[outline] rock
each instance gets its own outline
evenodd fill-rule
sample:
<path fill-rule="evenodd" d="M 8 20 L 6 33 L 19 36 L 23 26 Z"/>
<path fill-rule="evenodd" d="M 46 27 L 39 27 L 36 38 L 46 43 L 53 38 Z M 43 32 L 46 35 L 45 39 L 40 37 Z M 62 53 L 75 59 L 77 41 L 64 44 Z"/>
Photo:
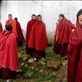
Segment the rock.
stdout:
<path fill-rule="evenodd" d="M 31 66 L 30 69 L 33 70 L 34 68 L 34 66 Z"/>
<path fill-rule="evenodd" d="M 25 67 L 28 67 L 28 64 L 26 64 Z"/>
<path fill-rule="evenodd" d="M 44 72 L 41 68 L 40 71 L 42 74 Z"/>
<path fill-rule="evenodd" d="M 59 69 L 61 65 L 60 66 L 60 62 L 50 61 L 47 62 L 47 67 L 52 69 L 57 70 Z"/>
<path fill-rule="evenodd" d="M 35 61 L 38 59 L 34 58 L 34 62 Z"/>
<path fill-rule="evenodd" d="M 33 63 L 35 61 L 32 59 L 30 59 L 29 58 L 28 63 Z"/>
<path fill-rule="evenodd" d="M 51 73 L 54 75 L 52 76 L 56 76 L 56 72 Z"/>
<path fill-rule="evenodd" d="M 24 61 L 27 60 L 27 57 L 24 57 L 23 59 Z"/>
<path fill-rule="evenodd" d="M 24 77 L 28 79 L 32 79 L 32 73 L 28 72 L 27 71 L 24 75 Z"/>
<path fill-rule="evenodd" d="M 23 64 L 25 63 L 21 63 L 21 66 L 25 65 Z"/>

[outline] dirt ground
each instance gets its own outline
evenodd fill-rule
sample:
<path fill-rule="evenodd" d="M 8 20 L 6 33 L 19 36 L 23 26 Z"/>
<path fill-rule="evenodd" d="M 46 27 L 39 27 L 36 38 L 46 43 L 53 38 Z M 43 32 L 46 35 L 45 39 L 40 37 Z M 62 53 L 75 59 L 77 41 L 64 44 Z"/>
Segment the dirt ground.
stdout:
<path fill-rule="evenodd" d="M 56 54 L 54 53 L 52 44 L 49 44 L 49 45 L 46 51 L 46 57 L 39 60 L 34 60 L 34 58 L 30 57 L 32 56 L 26 55 L 26 50 L 25 52 L 26 47 L 25 46 L 21 47 L 17 50 L 19 50 L 19 67 L 21 72 L 16 75 L 16 79 L 12 81 L 15 82 L 67 82 L 67 57 L 62 58 L 60 55 L 61 54 Z M 0 82 L 5 82 L 5 80 L 0 80 Z"/>

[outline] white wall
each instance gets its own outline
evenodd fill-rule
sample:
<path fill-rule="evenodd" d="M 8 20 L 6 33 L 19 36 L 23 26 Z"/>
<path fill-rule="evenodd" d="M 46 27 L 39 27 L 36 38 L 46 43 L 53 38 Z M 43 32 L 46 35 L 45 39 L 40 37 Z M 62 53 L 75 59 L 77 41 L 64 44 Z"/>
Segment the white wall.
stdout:
<path fill-rule="evenodd" d="M 3 24 L 4 25 L 6 18 L 7 20 L 7 16 L 10 12 L 13 16 L 13 18 L 16 17 L 18 17 L 19 21 L 21 24 L 22 28 L 24 31 L 25 34 L 27 22 L 30 20 L 32 14 L 35 13 L 37 16 L 37 14 L 41 14 L 43 16 L 43 20 L 46 24 L 47 32 L 49 31 L 51 32 L 55 30 L 55 24 L 58 18 L 58 16 L 61 12 L 62 13 L 69 19 L 74 23 L 76 22 L 76 14 L 78 10 L 82 8 L 82 1 L 6 1 L 8 2 L 4 1 L 2 2 L 1 11 L 1 20 Z"/>

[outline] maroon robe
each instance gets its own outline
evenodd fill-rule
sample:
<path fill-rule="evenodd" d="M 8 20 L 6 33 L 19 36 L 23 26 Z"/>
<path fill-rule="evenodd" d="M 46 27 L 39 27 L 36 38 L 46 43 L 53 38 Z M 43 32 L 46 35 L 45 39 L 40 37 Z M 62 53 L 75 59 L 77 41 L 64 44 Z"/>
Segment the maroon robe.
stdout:
<path fill-rule="evenodd" d="M 70 21 L 65 18 L 57 24 L 55 35 L 54 42 L 54 51 L 59 54 L 61 54 L 61 56 L 65 56 L 67 53 L 67 48 L 69 40 L 70 33 L 72 32 L 73 25 Z"/>
<path fill-rule="evenodd" d="M 0 33 L 1 33 L 3 29 L 2 28 L 2 24 L 0 22 Z"/>
<path fill-rule="evenodd" d="M 32 56 L 36 57 L 37 58 L 41 58 L 43 53 L 44 54 L 46 53 L 44 52 L 47 47 L 48 43 L 46 32 L 46 28 L 44 23 L 41 21 L 42 22 L 38 21 L 33 25 L 31 32 L 28 43 L 28 47 L 33 49 L 36 51 L 33 51 Z M 42 51 L 42 52 L 41 53 L 41 51 Z"/>
<path fill-rule="evenodd" d="M 15 34 L 11 32 L 7 31 L 3 31 L 1 35 L 0 36 L 0 67 L 4 69 L 8 69 L 12 71 L 15 71 L 15 73 L 18 69 L 18 58 L 17 47 L 17 43 Z M 6 71 L 6 73 L 7 73 L 7 72 Z M 2 74 L 3 74 L 3 73 L 2 72 Z M 6 76 L 6 75 L 5 74 L 5 76 Z"/>
<path fill-rule="evenodd" d="M 17 20 L 16 23 L 16 29 L 17 29 L 18 41 L 24 41 L 24 37 L 22 31 L 20 24 Z"/>
<path fill-rule="evenodd" d="M 27 25 L 26 34 L 26 52 L 27 54 L 31 54 L 32 50 L 33 49 L 28 48 L 28 43 L 31 32 L 31 31 L 33 24 L 37 21 L 35 20 L 30 20 Z"/>
<path fill-rule="evenodd" d="M 28 42 L 31 31 L 33 24 L 37 21 L 35 20 L 30 20 L 27 25 L 26 36 L 26 43 L 28 46 Z"/>
<path fill-rule="evenodd" d="M 68 82 L 82 82 L 82 67 L 81 69 L 82 65 L 82 27 L 79 26 L 78 23 L 77 23 L 75 31 L 71 34 L 69 41 L 68 50 Z"/>
<path fill-rule="evenodd" d="M 1 35 L 0 36 L 0 66 L 2 70 L 2 78 L 5 79 L 12 79 L 13 78 L 15 74 L 18 69 L 18 56 L 17 51 L 18 53 L 17 48 L 17 42 L 15 34 L 10 31 L 11 32 L 7 31 L 3 31 Z"/>
<path fill-rule="evenodd" d="M 17 38 L 18 42 L 18 46 L 22 45 L 24 40 L 24 38 L 20 24 L 17 20 L 16 23 L 16 28 L 18 37 Z"/>

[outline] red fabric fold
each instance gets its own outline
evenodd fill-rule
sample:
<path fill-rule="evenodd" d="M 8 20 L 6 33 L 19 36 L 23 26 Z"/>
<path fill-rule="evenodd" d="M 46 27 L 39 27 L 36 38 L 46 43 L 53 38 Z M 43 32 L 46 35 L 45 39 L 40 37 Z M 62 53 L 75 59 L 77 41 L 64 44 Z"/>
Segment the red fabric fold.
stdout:
<path fill-rule="evenodd" d="M 18 41 L 24 41 L 24 37 L 22 31 L 20 24 L 17 20 L 16 23 L 16 28 L 18 37 Z"/>
<path fill-rule="evenodd" d="M 60 56 L 64 56 L 68 54 L 66 53 L 69 51 L 67 51 L 69 40 L 69 38 L 73 28 L 74 28 L 74 26 L 68 19 L 64 18 L 64 19 L 60 21 L 57 25 L 55 34 L 54 39 L 54 49 L 55 53 L 60 54 L 62 55 Z"/>
<path fill-rule="evenodd" d="M 37 21 L 35 20 L 30 20 L 27 25 L 26 34 L 26 44 L 28 45 L 29 38 L 31 33 L 31 31 L 33 24 Z"/>
<path fill-rule="evenodd" d="M 76 28 L 74 32 L 73 33 L 72 32 L 69 40 L 68 51 L 68 82 L 82 82 L 82 67 L 81 69 L 82 65 L 82 27 L 78 25 L 78 22 L 76 25 Z"/>
<path fill-rule="evenodd" d="M 4 33 L 3 31 L 0 37 L 0 67 L 4 68 L 8 68 L 12 70 L 13 71 L 19 70 L 18 69 L 18 59 L 17 46 L 17 42 L 15 34 L 11 33 L 13 32 L 4 31 Z"/>
<path fill-rule="evenodd" d="M 69 41 L 69 37 L 73 27 L 73 25 L 70 21 L 65 18 L 57 24 L 56 33 L 55 34 L 55 38 L 57 43 L 60 44 L 68 43 Z"/>
<path fill-rule="evenodd" d="M 37 21 L 33 26 L 31 32 L 28 43 L 28 47 L 31 48 L 35 49 L 36 50 L 40 50 L 44 51 L 47 47 L 48 42 L 46 32 L 46 28 L 44 23 L 42 22 Z"/>
<path fill-rule="evenodd" d="M 2 28 L 2 24 L 0 22 L 0 33 L 1 33 L 3 29 Z"/>

